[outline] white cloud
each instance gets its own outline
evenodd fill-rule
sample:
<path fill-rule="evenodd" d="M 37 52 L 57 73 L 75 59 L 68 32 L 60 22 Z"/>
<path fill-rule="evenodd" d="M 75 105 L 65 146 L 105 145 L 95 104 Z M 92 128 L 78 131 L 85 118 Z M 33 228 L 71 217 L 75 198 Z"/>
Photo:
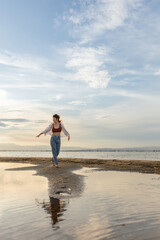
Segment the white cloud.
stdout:
<path fill-rule="evenodd" d="M 83 2 L 80 6 L 80 11 L 77 12 L 77 10 L 72 9 L 69 16 L 64 18 L 67 19 L 75 26 L 75 31 L 81 33 L 83 37 L 84 39 L 84 37 L 89 40 L 98 35 L 102 34 L 107 30 L 113 30 L 125 24 L 125 20 L 132 17 L 133 16 L 132 11 L 141 6 L 142 0 L 97 0 L 93 2 L 91 1 L 87 1 Z"/>
<path fill-rule="evenodd" d="M 62 75 L 51 70 L 50 70 L 53 64 L 52 59 L 51 60 L 41 57 L 34 56 L 30 54 L 24 54 L 20 55 L 9 51 L 8 50 L 4 50 L 4 51 L 0 53 L 0 64 L 5 65 L 8 67 L 14 67 L 17 69 L 15 70 L 10 70 L 9 68 L 9 71 L 5 72 L 4 77 L 8 77 L 10 79 L 14 79 L 23 81 L 28 82 L 31 76 L 34 78 L 36 77 L 32 75 L 34 74 L 38 74 L 38 83 L 40 83 L 39 80 L 42 80 L 43 82 L 47 80 L 49 81 L 54 78 L 56 79 Z M 0 77 L 3 77 L 3 74 L 1 74 Z M 32 79 L 33 83 L 34 79 Z"/>
<path fill-rule="evenodd" d="M 139 74 L 140 76 L 140 72 L 136 71 L 138 70 L 130 69 L 120 69 L 122 70 L 117 70 L 116 73 L 113 74 L 114 77 L 124 75 L 134 75 L 134 76 Z"/>
<path fill-rule="evenodd" d="M 64 64 L 71 71 L 69 72 L 63 71 L 59 72 L 55 72 L 50 70 L 52 65 L 54 65 L 51 58 L 51 60 L 35 58 L 34 56 L 28 55 L 29 56 L 22 55 L 18 55 L 5 50 L 3 53 L 0 53 L 0 64 L 6 65 L 7 67 L 11 66 L 16 68 L 14 70 L 9 68 L 9 71 L 4 70 L 0 75 L 0 80 L 2 88 L 14 88 L 13 81 L 18 83 L 17 88 L 32 88 L 55 87 L 56 81 L 68 82 L 68 79 L 72 81 L 76 80 L 85 82 L 89 84 L 93 88 L 101 88 L 107 87 L 110 78 L 109 74 L 104 65 L 108 60 L 108 53 L 111 49 L 101 46 L 97 48 L 91 47 L 83 47 L 78 44 L 72 48 L 66 48 L 62 54 L 61 52 L 61 57 L 67 56 L 66 65 Z M 8 80 L 4 82 L 5 79 Z"/>
<path fill-rule="evenodd" d="M 6 100 L 7 96 L 7 92 L 4 90 L 0 89 L 0 102 L 2 102 Z"/>
<path fill-rule="evenodd" d="M 34 56 L 31 54 L 17 54 L 6 50 L 0 53 L 0 63 L 1 67 L 0 78 L 0 82 L 1 88 L 23 88 L 27 89 L 40 88 L 47 88 L 51 89 L 56 87 L 56 82 L 59 80 L 64 80 L 63 75 L 62 73 L 57 71 L 52 70 L 54 65 L 54 60 L 36 56 Z"/>
<path fill-rule="evenodd" d="M 115 95 L 125 97 L 135 98 L 144 99 L 149 100 L 147 99 L 152 99 L 152 96 L 144 95 L 145 94 L 140 94 L 138 93 L 125 90 L 117 89 L 110 89 L 107 93 L 108 96 L 117 96 Z"/>
<path fill-rule="evenodd" d="M 153 74 L 155 75 L 160 75 L 160 71 L 158 71 Z"/>
<path fill-rule="evenodd" d="M 36 61 L 32 59 L 31 60 L 29 56 L 18 56 L 18 55 L 13 53 L 6 50 L 2 53 L 0 53 L 0 64 L 11 66 L 18 67 L 18 68 L 22 68 L 26 69 L 24 68 L 35 70 L 39 70 L 40 68 L 38 62 L 37 64 L 37 59 Z M 40 63 L 40 60 L 39 61 Z"/>
<path fill-rule="evenodd" d="M 63 98 L 63 95 L 61 94 L 59 94 L 55 96 L 55 98 L 57 101 Z"/>
<path fill-rule="evenodd" d="M 91 86 L 89 87 L 98 88 L 106 88 L 110 80 L 110 77 L 108 72 L 104 64 L 106 59 L 107 59 L 108 49 L 103 47 L 94 48 L 92 47 L 85 47 L 75 46 L 75 47 L 67 49 L 66 53 L 68 57 L 67 64 L 66 62 L 66 67 L 73 70 L 74 71 L 73 75 L 73 79 L 82 81 L 86 82 Z"/>
<path fill-rule="evenodd" d="M 6 89 L 15 88 L 13 89 L 17 88 L 15 89 L 22 89 L 20 88 L 25 89 L 32 89 L 36 88 L 34 89 L 43 88 L 41 89 L 48 88 L 46 89 L 50 88 L 54 88 L 55 86 L 55 84 L 47 83 L 41 83 L 37 84 L 39 83 L 35 84 L 34 83 L 32 84 L 33 83 L 26 84 L 28 83 L 24 84 L 20 84 L 19 82 L 19 84 L 15 86 L 14 82 L 13 84 L 1 84 L 2 87 Z M 57 100 L 57 97 L 56 98 Z"/>
<path fill-rule="evenodd" d="M 31 102 L 23 100 L 19 101 L 20 100 L 16 100 L 12 98 L 11 98 L 8 92 L 2 89 L 0 89 L 0 100 L 1 116 L 3 118 L 7 118 L 10 116 L 7 116 L 5 112 L 10 110 L 13 109 L 11 110 L 20 109 L 24 109 L 24 105 L 26 108 L 27 104 L 31 104 Z M 12 118 L 14 118 L 14 116 L 9 117 Z M 19 116 L 15 116 L 16 118 Z"/>
<path fill-rule="evenodd" d="M 86 102 L 80 100 L 77 100 L 69 102 L 69 104 L 74 105 L 86 105 Z"/>
<path fill-rule="evenodd" d="M 21 101 L 15 100 L 11 98 L 10 97 L 7 91 L 6 91 L 2 89 L 0 89 L 0 107 L 2 112 L 1 113 L 1 117 L 2 117 L 4 109 L 12 109 L 19 106 L 24 106 L 25 102 L 26 103 L 25 101 Z M 3 108 L 3 112 L 2 110 Z"/>
<path fill-rule="evenodd" d="M 101 90 L 91 94 L 88 94 L 87 98 L 89 99 L 90 98 L 93 102 L 92 97 L 94 100 L 94 97 L 112 97 L 114 98 L 115 96 L 122 97 L 126 97 L 128 102 L 129 98 L 132 99 L 146 101 L 154 102 L 154 103 L 159 101 L 160 99 L 159 95 L 157 94 L 151 95 L 153 94 L 148 94 L 144 92 L 133 91 L 120 88 L 113 88 L 109 87 L 111 88 L 103 89 Z M 120 100 L 123 98 L 119 98 Z"/>

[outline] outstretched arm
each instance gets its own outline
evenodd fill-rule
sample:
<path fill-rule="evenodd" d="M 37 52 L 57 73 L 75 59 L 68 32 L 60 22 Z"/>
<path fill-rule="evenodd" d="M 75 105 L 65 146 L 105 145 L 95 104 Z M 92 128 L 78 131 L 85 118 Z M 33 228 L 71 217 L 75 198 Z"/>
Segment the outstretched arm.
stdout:
<path fill-rule="evenodd" d="M 52 127 L 52 122 L 46 129 L 36 136 L 37 137 L 39 137 L 43 134 L 47 135 L 45 134 L 50 131 Z"/>
<path fill-rule="evenodd" d="M 40 137 L 43 133 L 41 131 L 41 133 L 36 136 L 36 137 Z"/>

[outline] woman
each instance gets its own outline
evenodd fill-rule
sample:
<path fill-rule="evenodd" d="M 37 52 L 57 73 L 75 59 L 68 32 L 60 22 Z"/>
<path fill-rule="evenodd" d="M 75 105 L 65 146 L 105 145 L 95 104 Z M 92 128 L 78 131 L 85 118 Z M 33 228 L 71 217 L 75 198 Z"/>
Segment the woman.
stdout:
<path fill-rule="evenodd" d="M 50 142 L 53 156 L 52 160 L 53 166 L 58 167 L 58 161 L 57 156 L 59 155 L 60 149 L 61 140 L 60 137 L 64 134 L 66 136 L 68 136 L 68 142 L 70 139 L 70 135 L 65 128 L 64 125 L 60 119 L 60 116 L 58 114 L 54 114 L 53 117 L 53 123 L 52 123 L 42 132 L 38 135 L 36 136 L 39 137 L 43 134 L 50 134 L 51 136 Z"/>

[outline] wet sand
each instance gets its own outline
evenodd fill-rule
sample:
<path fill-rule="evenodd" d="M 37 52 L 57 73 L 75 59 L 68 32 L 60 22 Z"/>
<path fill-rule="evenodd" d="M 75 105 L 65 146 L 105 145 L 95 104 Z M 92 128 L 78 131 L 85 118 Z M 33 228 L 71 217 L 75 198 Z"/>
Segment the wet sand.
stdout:
<path fill-rule="evenodd" d="M 84 185 L 83 184 L 83 176 L 77 175 L 71 171 L 77 170 L 83 167 L 95 167 L 101 170 L 108 170 L 127 171 L 131 171 L 145 173 L 160 174 L 160 161 L 156 161 L 128 160 L 120 160 L 112 159 L 108 160 L 96 159 L 71 158 L 59 158 L 59 168 L 52 167 L 51 158 L 47 158 L 15 157 L 0 157 L 0 162 L 4 162 L 25 163 L 33 164 L 33 166 L 27 167 L 10 169 L 10 171 L 34 170 L 35 170 L 37 175 L 44 176 L 48 178 L 49 190 L 49 195 L 56 197 L 61 197 L 63 193 L 67 194 L 71 197 L 75 197 L 80 195 L 83 190 Z"/>
<path fill-rule="evenodd" d="M 146 173 L 154 173 L 159 174 L 160 172 L 160 161 L 140 160 L 128 160 L 108 159 L 107 160 L 101 159 L 95 159 L 75 158 L 59 158 L 59 168 L 55 168 L 50 166 L 50 168 L 47 167 L 49 163 L 51 166 L 51 158 L 30 157 L 0 157 L 0 162 L 16 162 L 27 163 L 36 164 L 38 167 L 39 165 L 38 169 L 47 173 L 50 173 L 50 171 L 57 171 L 57 170 L 62 172 L 68 170 L 66 171 L 71 172 L 72 170 L 80 168 L 84 166 L 87 167 L 97 167 L 101 168 L 105 170 L 111 170 L 128 171 L 132 171 Z"/>

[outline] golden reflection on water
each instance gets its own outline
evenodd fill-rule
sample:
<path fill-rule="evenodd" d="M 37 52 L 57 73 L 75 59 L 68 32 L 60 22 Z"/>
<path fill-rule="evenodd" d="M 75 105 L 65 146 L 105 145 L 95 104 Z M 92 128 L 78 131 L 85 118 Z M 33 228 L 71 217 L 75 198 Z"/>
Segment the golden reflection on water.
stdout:
<path fill-rule="evenodd" d="M 36 171 L 30 170 L 22 170 L 23 167 L 33 166 L 28 164 L 12 163 L 0 163 L 0 226 L 0 239 L 8 239 L 12 234 L 12 239 L 28 239 L 28 233 L 35 236 L 29 239 L 36 239 L 37 236 L 39 240 L 44 235 L 44 239 L 47 233 L 51 231 L 51 236 L 53 231 L 59 229 L 58 223 L 63 220 L 63 212 L 67 209 L 65 208 L 67 201 L 67 199 L 62 200 L 48 196 L 48 182 L 47 178 L 40 176 L 34 175 Z M 39 207 L 37 208 L 37 205 L 41 206 L 41 212 Z M 52 228 L 50 228 L 50 223 L 52 223 Z M 50 218 L 46 217 L 46 213 Z M 20 171 L 16 169 L 21 168 Z"/>
<path fill-rule="evenodd" d="M 4 194 L 7 201 L 7 198 L 9 201 L 16 196 L 22 197 L 25 200 L 32 198 L 33 198 L 34 195 L 38 195 L 42 193 L 46 192 L 48 185 L 47 179 L 41 176 L 35 176 L 34 178 L 30 177 L 36 172 L 32 170 L 22 171 L 10 171 L 10 169 L 13 169 L 19 167 L 26 167 L 31 166 L 27 164 L 11 163 L 0 163 L 0 187 L 1 195 Z M 41 187 L 36 187 L 39 186 Z"/>

